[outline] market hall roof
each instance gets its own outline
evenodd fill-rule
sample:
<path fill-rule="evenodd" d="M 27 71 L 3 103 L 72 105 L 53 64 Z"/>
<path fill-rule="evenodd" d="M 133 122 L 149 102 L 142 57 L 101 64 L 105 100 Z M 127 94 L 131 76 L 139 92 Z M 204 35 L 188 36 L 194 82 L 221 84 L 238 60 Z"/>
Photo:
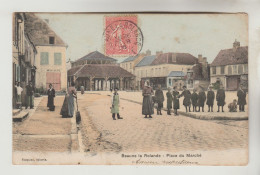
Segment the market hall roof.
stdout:
<path fill-rule="evenodd" d="M 113 78 L 126 77 L 135 77 L 134 75 L 117 65 L 113 64 L 85 64 L 85 65 L 74 67 L 69 70 L 68 71 L 68 76 L 85 77 L 91 77 L 100 78 L 109 77 Z"/>
<path fill-rule="evenodd" d="M 50 46 L 54 45 L 59 46 L 63 46 L 67 47 L 67 44 L 54 32 L 44 20 L 38 17 L 33 13 L 24 13 L 25 17 L 25 34 L 27 34 L 32 43 L 37 46 L 46 46 L 50 45 Z M 50 37 L 54 37 L 54 44 L 50 44 Z"/>
<path fill-rule="evenodd" d="M 181 71 L 171 71 L 169 75 L 167 76 L 170 77 L 184 77 L 185 75 L 185 73 Z"/>
<path fill-rule="evenodd" d="M 94 51 L 82 57 L 75 61 L 76 62 L 85 60 L 89 60 L 102 61 L 109 61 L 116 62 L 116 59 L 106 56 L 103 54 L 97 51 Z"/>
<path fill-rule="evenodd" d="M 222 66 L 226 65 L 243 64 L 247 64 L 248 62 L 248 48 L 247 46 L 243 46 L 243 47 L 234 48 L 222 50 L 220 51 L 214 60 L 211 64 L 210 66 Z"/>
<path fill-rule="evenodd" d="M 175 53 L 169 52 L 171 53 L 164 53 L 157 55 L 156 59 L 153 61 L 151 65 L 168 64 L 172 64 L 189 65 L 193 65 L 197 63 L 198 63 L 198 59 L 192 55 L 188 53 Z"/>
<path fill-rule="evenodd" d="M 151 63 L 155 60 L 156 56 L 157 55 L 153 55 L 149 56 L 145 56 L 136 66 L 137 67 L 147 66 L 151 65 Z"/>

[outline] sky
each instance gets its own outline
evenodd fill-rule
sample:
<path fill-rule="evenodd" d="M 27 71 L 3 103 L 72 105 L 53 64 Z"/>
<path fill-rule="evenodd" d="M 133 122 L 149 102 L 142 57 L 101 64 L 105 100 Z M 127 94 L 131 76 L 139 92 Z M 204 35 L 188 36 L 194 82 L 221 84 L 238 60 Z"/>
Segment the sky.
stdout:
<path fill-rule="evenodd" d="M 233 47 L 233 43 L 235 40 L 239 41 L 241 46 L 248 46 L 248 19 L 246 14 L 160 14 L 137 14 L 138 18 L 138 25 L 144 36 L 142 52 L 144 52 L 149 49 L 154 55 L 156 51 L 171 52 L 178 52 L 189 53 L 196 57 L 200 54 L 207 58 L 209 63 L 211 63 L 221 49 L 228 49 Z M 48 19 L 50 27 L 68 44 L 67 53 L 67 59 L 76 60 L 93 51 L 98 51 L 104 54 L 104 40 L 103 33 L 105 28 L 104 23 L 104 17 L 106 14 L 52 13 L 39 13 L 38 16 L 43 19 Z"/>

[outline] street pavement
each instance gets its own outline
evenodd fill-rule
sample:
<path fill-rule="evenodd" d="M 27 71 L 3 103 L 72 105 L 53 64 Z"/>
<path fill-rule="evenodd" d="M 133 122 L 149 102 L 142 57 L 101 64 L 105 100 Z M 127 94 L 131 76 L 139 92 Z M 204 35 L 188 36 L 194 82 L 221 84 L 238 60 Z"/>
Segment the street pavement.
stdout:
<path fill-rule="evenodd" d="M 79 104 L 81 112 L 85 113 L 82 117 L 82 122 L 87 121 L 95 131 L 99 137 L 99 139 L 107 142 L 111 145 L 115 145 L 114 151 L 136 152 L 171 151 L 182 151 L 205 150 L 217 150 L 240 149 L 247 150 L 248 144 L 248 121 L 228 121 L 222 122 L 207 120 L 200 120 L 187 117 L 181 115 L 177 116 L 173 115 L 169 116 L 163 111 L 163 115 L 153 115 L 153 119 L 146 119 L 141 114 L 141 105 L 127 100 L 121 100 L 120 113 L 123 118 L 122 120 L 112 120 L 110 111 L 111 101 L 109 92 L 103 93 L 105 92 L 90 92 L 83 95 L 79 95 Z M 89 145 L 85 145 L 89 150 Z M 137 97 L 132 96 L 134 100 Z M 119 92 L 121 96 L 123 92 Z"/>

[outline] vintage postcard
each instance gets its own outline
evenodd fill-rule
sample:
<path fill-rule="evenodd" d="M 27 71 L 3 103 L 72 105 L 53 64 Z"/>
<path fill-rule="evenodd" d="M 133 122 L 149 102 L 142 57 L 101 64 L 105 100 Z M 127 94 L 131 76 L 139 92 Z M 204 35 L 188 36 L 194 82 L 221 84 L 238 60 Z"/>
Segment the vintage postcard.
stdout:
<path fill-rule="evenodd" d="M 13 164 L 18 165 L 66 164 L 103 165 L 160 165 L 175 166 L 218 165 L 247 165 L 248 161 L 248 17 L 246 13 L 107 13 L 45 13 L 15 12 L 13 16 L 12 68 L 13 108 L 12 112 Z"/>

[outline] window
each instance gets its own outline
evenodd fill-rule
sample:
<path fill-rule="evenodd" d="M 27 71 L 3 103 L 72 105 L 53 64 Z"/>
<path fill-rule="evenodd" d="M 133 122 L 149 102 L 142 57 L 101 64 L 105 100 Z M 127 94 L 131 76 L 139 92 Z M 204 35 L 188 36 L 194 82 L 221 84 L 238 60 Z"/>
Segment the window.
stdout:
<path fill-rule="evenodd" d="M 225 74 L 225 66 L 221 66 L 221 74 Z"/>
<path fill-rule="evenodd" d="M 155 75 L 154 74 L 153 70 L 154 71 L 153 67 L 151 70 L 151 76 Z"/>
<path fill-rule="evenodd" d="M 61 53 L 54 53 L 54 65 L 61 65 L 62 63 Z"/>
<path fill-rule="evenodd" d="M 232 67 L 230 66 L 228 66 L 228 74 L 231 75 L 232 75 Z"/>
<path fill-rule="evenodd" d="M 244 66 L 244 72 L 246 72 L 247 74 L 248 70 L 248 65 L 246 63 Z"/>
<path fill-rule="evenodd" d="M 41 52 L 40 57 L 40 64 L 43 65 L 48 65 L 49 63 L 49 53 L 47 52 Z"/>
<path fill-rule="evenodd" d="M 55 40 L 55 37 L 49 37 L 49 44 L 54 44 Z"/>
<path fill-rule="evenodd" d="M 212 67 L 212 74 L 216 74 L 216 67 Z"/>
<path fill-rule="evenodd" d="M 233 65 L 233 74 L 237 74 L 237 65 Z"/>
<path fill-rule="evenodd" d="M 170 78 L 169 80 L 169 86 L 173 85 L 172 84 L 172 80 Z"/>
<path fill-rule="evenodd" d="M 243 65 L 238 65 L 238 74 L 242 74 L 243 72 Z"/>

